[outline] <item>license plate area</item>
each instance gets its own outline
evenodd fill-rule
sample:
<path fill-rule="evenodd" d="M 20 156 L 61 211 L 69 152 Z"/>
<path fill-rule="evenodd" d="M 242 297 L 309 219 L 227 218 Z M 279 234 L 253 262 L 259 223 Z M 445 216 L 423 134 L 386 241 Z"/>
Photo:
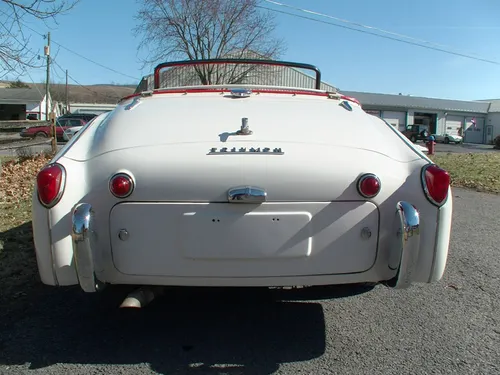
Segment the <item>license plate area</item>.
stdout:
<path fill-rule="evenodd" d="M 311 254 L 311 233 L 308 224 L 313 216 L 308 212 L 239 212 L 235 210 L 230 210 L 216 211 L 189 212 L 182 215 L 180 223 L 180 242 L 184 256 L 193 259 L 247 259 L 305 257 Z"/>

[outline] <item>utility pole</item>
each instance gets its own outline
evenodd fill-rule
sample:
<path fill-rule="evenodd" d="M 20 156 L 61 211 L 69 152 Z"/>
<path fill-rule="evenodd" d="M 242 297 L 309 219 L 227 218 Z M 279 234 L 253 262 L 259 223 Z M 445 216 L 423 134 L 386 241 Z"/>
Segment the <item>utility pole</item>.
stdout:
<path fill-rule="evenodd" d="M 48 40 L 47 44 L 44 49 L 44 53 L 47 57 L 47 61 L 46 66 L 47 64 L 46 75 L 46 112 L 45 110 L 46 117 L 46 121 L 50 120 L 49 119 L 49 91 L 50 71 L 50 32 L 48 32 L 47 39 Z"/>
<path fill-rule="evenodd" d="M 45 54 L 47 57 L 47 61 L 46 84 L 46 120 L 50 121 L 51 132 L 52 140 L 51 138 L 52 153 L 55 154 L 57 150 L 57 139 L 55 122 L 55 118 L 52 117 L 53 112 L 53 108 L 50 108 L 52 113 L 49 118 L 49 106 L 53 107 L 49 101 L 50 95 L 49 91 L 50 79 L 50 65 L 51 61 L 50 54 L 50 32 L 48 32 L 47 37 L 47 46 L 45 46 Z"/>
<path fill-rule="evenodd" d="M 68 82 L 68 70 L 66 70 L 66 113 L 69 113 L 69 99 Z"/>

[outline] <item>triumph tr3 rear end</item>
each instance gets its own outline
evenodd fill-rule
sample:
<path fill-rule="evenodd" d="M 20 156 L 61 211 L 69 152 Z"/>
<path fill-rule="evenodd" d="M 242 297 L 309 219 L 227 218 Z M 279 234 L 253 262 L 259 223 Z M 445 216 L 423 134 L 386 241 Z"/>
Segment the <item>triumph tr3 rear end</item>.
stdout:
<path fill-rule="evenodd" d="M 449 174 L 434 163 L 388 123 L 366 113 L 356 99 L 320 89 L 320 71 L 311 65 L 261 60 L 204 60 L 160 64 L 155 70 L 155 88 L 123 99 L 113 111 L 100 115 L 87 125 L 39 172 L 33 196 L 33 226 L 37 260 L 42 283 L 55 286 L 79 284 L 85 292 L 95 292 L 110 284 L 130 284 L 147 287 L 180 286 L 239 286 L 272 287 L 370 283 L 381 283 L 392 288 L 405 288 L 414 283 L 431 283 L 441 279 L 446 265 L 451 228 L 452 202 Z M 160 71 L 166 67 L 221 65 L 229 63 L 278 66 L 284 69 L 309 68 L 315 72 L 316 88 L 296 88 L 265 86 L 257 84 L 224 84 L 160 88 Z"/>

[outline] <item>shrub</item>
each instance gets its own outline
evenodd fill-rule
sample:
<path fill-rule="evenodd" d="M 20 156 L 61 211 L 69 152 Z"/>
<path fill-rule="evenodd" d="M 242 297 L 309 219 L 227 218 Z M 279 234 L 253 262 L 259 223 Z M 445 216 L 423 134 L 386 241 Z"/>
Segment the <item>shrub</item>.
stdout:
<path fill-rule="evenodd" d="M 494 142 L 494 148 L 496 149 L 500 149 L 500 135 L 495 138 L 493 144 Z"/>

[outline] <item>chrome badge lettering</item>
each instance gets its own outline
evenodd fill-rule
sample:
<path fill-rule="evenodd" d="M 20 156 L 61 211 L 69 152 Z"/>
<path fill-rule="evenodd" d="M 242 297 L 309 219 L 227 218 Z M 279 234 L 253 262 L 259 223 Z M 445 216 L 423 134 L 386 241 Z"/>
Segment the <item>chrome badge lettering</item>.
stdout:
<path fill-rule="evenodd" d="M 250 148 L 242 147 L 236 148 L 238 147 L 227 148 L 229 147 L 224 147 L 219 149 L 214 147 L 209 150 L 209 155 L 240 154 L 258 154 L 279 155 L 283 155 L 284 153 L 281 148 L 274 148 L 272 149 L 268 147 L 264 148 L 256 148 L 252 147 Z"/>

